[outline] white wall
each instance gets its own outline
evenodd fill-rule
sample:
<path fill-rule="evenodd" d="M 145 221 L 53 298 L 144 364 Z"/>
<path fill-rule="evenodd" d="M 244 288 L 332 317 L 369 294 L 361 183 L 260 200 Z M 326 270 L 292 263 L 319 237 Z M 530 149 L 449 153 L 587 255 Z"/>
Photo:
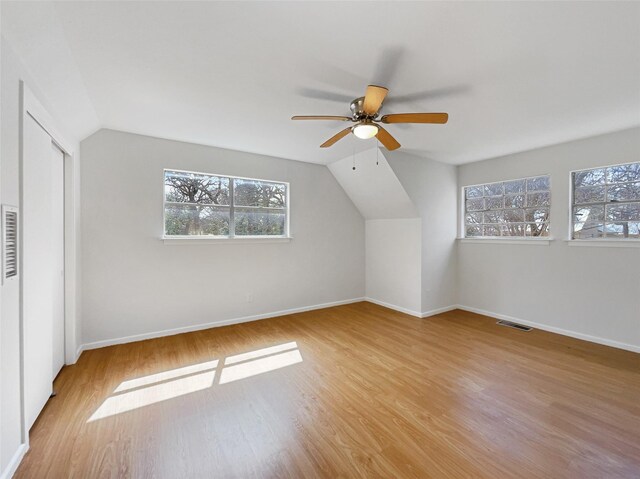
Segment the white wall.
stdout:
<path fill-rule="evenodd" d="M 371 301 L 398 309 L 415 316 L 421 316 L 421 251 L 422 247 L 421 236 L 421 221 L 418 217 L 409 219 L 392 219 L 366 220 L 366 297 Z"/>
<path fill-rule="evenodd" d="M 101 130 L 82 142 L 82 255 L 83 339 L 86 344 L 268 313 L 364 297 L 364 220 L 342 189 L 324 166 L 166 140 L 109 130 Z M 164 244 L 160 239 L 163 231 L 163 168 L 172 168 L 290 182 L 291 222 L 292 241 L 283 243 Z M 247 293 L 253 296 L 253 302 L 246 302 Z"/>
<path fill-rule="evenodd" d="M 353 158 L 348 157 L 328 165 L 331 171 L 367 220 L 367 297 L 399 310 L 422 316 L 427 316 L 454 307 L 457 301 L 456 262 L 457 206 L 457 172 L 455 166 L 419 157 L 400 151 L 391 152 L 381 148 L 378 154 L 374 148 L 355 155 L 356 170 L 352 170 Z M 408 280 L 403 281 L 401 288 L 399 274 L 386 277 L 395 261 L 400 261 L 396 273 L 412 261 L 419 270 L 418 280 L 410 286 Z M 403 250 L 413 244 L 417 240 L 421 246 L 410 259 Z M 417 218 L 422 221 L 401 221 L 406 218 Z M 393 234 L 394 225 L 403 233 Z M 378 221 L 382 219 L 389 220 L 386 224 Z"/>
<path fill-rule="evenodd" d="M 617 346 L 640 350 L 640 248 L 588 247 L 569 246 L 567 242 L 570 218 L 570 171 L 620 163 L 640 161 L 640 127 L 495 159 L 459 166 L 459 186 L 545 174 L 551 174 L 551 235 L 554 239 L 549 246 L 461 243 L 458 248 L 459 303 L 466 307 L 508 316 L 547 328 L 589 339 L 597 339 Z"/>
<path fill-rule="evenodd" d="M 329 169 L 366 220 L 366 295 L 368 300 L 417 316 L 421 316 L 421 232 L 418 211 L 385 157 L 388 152 L 374 147 L 330 164 Z"/>
<path fill-rule="evenodd" d="M 0 297 L 0 365 L 1 369 L 0 384 L 0 472 L 5 471 L 11 459 L 21 445 L 20 382 L 20 334 L 19 311 L 19 281 L 9 281 L 2 285 Z M 18 206 L 19 198 L 18 168 L 19 164 L 19 134 L 20 102 L 19 82 L 21 75 L 21 66 L 6 41 L 2 38 L 1 47 L 0 114 L 1 118 L 0 159 L 0 195 L 2 204 Z"/>
<path fill-rule="evenodd" d="M 19 281 L 8 281 L 3 284 L 0 291 L 0 474 L 7 473 L 15 467 L 23 438 L 21 430 L 20 333 L 20 298 Z M 20 80 L 24 81 L 51 115 L 56 126 L 71 142 L 71 146 L 77 151 L 78 145 L 73 135 L 69 135 L 65 122 L 60 121 L 59 110 L 51 107 L 36 83 L 4 37 L 0 40 L 1 46 L 0 114 L 1 124 L 0 200 L 2 204 L 19 206 L 20 198 L 19 164 L 20 138 Z M 75 352 L 78 323 L 74 321 L 78 311 L 79 304 L 67 303 L 66 308 L 72 311 L 67 338 L 70 351 Z M 68 233 L 75 233 L 73 225 L 69 225 Z"/>
<path fill-rule="evenodd" d="M 414 156 L 400 150 L 385 153 L 391 167 L 418 210 L 421 222 L 422 249 L 421 253 L 422 267 L 421 295 L 422 315 L 428 315 L 453 307 L 457 302 L 456 258 L 457 210 L 457 187 L 456 166 Z"/>

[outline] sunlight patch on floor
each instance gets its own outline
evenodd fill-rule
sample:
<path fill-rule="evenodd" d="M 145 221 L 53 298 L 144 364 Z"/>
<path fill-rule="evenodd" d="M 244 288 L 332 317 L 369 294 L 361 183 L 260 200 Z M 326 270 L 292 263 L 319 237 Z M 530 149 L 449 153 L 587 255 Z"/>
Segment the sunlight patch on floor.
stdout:
<path fill-rule="evenodd" d="M 213 370 L 162 383 L 151 385 L 138 389 L 109 397 L 88 420 L 89 422 L 136 409 L 163 401 L 206 389 L 213 385 L 215 376 L 215 370 Z"/>
<path fill-rule="evenodd" d="M 290 351 L 257 359 L 231 366 L 225 366 L 221 373 L 219 384 L 224 384 L 275 370 L 302 362 L 302 357 L 297 349 Z"/>
<path fill-rule="evenodd" d="M 105 418 L 210 388 L 216 383 L 216 371 L 219 371 L 219 384 L 224 384 L 248 378 L 297 364 L 303 361 L 295 341 L 226 357 L 223 362 L 224 366 L 218 370 L 220 360 L 212 360 L 123 381 L 92 415 L 87 422 Z"/>
<path fill-rule="evenodd" d="M 224 361 L 225 366 L 228 365 L 233 364 L 260 357 L 266 356 L 280 352 L 295 349 L 298 347 L 295 341 L 271 347 L 261 349 L 245 353 L 235 355 L 227 357 Z"/>
<path fill-rule="evenodd" d="M 215 360 L 201 363 L 154 374 L 130 380 L 124 381 L 116 388 L 114 392 L 120 392 L 168 380 L 217 368 L 219 361 Z"/>

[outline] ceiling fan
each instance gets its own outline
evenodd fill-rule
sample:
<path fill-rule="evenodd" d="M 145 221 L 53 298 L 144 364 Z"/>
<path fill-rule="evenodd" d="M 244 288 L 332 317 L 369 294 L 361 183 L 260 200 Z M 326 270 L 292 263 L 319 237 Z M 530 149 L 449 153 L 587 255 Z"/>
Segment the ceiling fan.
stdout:
<path fill-rule="evenodd" d="M 379 124 L 408 123 L 419 123 L 446 124 L 448 120 L 448 113 L 404 113 L 383 115 L 378 119 L 383 102 L 387 95 L 388 89 L 384 87 L 373 85 L 369 85 L 366 90 L 365 96 L 353 100 L 350 105 L 352 116 L 330 116 L 325 115 L 293 116 L 291 120 L 329 120 L 354 122 L 356 124 L 346 128 L 335 135 L 319 146 L 326 149 L 350 133 L 361 139 L 369 139 L 375 137 L 389 150 L 395 150 L 402 145 L 384 128 Z"/>

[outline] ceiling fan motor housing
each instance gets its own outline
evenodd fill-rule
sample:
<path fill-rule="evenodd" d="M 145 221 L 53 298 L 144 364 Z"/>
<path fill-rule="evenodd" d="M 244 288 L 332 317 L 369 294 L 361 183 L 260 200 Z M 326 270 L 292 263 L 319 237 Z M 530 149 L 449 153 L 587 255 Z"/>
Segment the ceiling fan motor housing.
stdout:
<path fill-rule="evenodd" d="M 364 111 L 364 103 L 365 97 L 360 97 L 353 100 L 350 105 L 350 108 L 352 112 L 353 118 L 356 121 L 367 119 L 375 119 L 378 115 L 382 109 L 382 105 L 378 111 L 375 115 L 367 115 Z"/>

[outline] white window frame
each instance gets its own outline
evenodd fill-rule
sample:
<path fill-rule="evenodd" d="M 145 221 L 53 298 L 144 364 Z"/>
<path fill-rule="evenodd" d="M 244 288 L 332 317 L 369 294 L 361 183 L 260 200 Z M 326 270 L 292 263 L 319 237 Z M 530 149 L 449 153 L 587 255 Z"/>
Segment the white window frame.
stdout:
<path fill-rule="evenodd" d="M 569 184 L 568 235 L 567 244 L 570 246 L 593 246 L 616 247 L 640 247 L 640 238 L 617 238 L 613 237 L 595 238 L 584 238 L 578 239 L 574 238 L 574 223 L 573 210 L 576 205 L 574 203 L 574 173 L 598 169 L 602 169 L 639 163 L 640 161 L 632 161 L 630 162 L 618 163 L 571 170 L 569 173 Z M 605 184 L 605 200 L 606 198 L 606 186 Z M 606 205 L 606 201 L 603 203 L 595 203 Z"/>
<path fill-rule="evenodd" d="M 551 221 L 549 221 L 549 236 L 541 237 L 508 237 L 502 236 L 498 237 L 482 236 L 474 237 L 472 236 L 466 237 L 466 225 L 465 221 L 466 213 L 466 198 L 465 189 L 475 187 L 496 183 L 501 183 L 524 180 L 545 176 L 549 177 L 549 192 L 552 199 L 552 175 L 549 173 L 540 173 L 540 174 L 508 179 L 498 179 L 494 181 L 487 181 L 480 183 L 460 186 L 460 206 L 459 211 L 460 217 L 459 221 L 460 235 L 457 239 L 462 243 L 509 244 L 549 245 L 553 238 L 551 235 Z M 551 218 L 551 212 L 552 204 L 550 202 L 549 209 Z"/>
<path fill-rule="evenodd" d="M 187 242 L 212 243 L 227 242 L 279 242 L 291 240 L 290 229 L 290 183 L 284 181 L 244 177 L 224 174 L 187 170 L 172 168 L 164 168 L 162 171 L 162 198 L 163 196 L 162 234 L 161 239 L 167 244 L 177 244 Z M 167 171 L 172 172 L 185 173 L 226 178 L 231 179 L 229 188 L 230 200 L 229 210 L 230 214 L 229 235 L 220 236 L 210 235 L 166 235 L 166 208 L 165 179 Z M 286 185 L 286 199 L 284 233 L 283 235 L 235 235 L 234 210 L 235 208 L 233 194 L 233 180 L 243 180 L 282 184 Z M 239 208 L 253 208 L 251 207 L 239 206 Z M 262 207 L 254 207 L 259 210 Z"/>

